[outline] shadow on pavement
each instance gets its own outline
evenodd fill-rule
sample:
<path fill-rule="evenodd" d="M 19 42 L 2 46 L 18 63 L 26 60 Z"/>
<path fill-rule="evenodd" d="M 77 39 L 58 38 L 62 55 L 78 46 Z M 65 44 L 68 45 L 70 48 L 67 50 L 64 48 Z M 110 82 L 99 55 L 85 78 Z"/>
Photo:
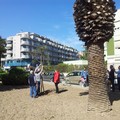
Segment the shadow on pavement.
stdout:
<path fill-rule="evenodd" d="M 59 93 L 62 93 L 68 91 L 67 89 L 62 89 L 64 90 L 59 90 Z"/>
<path fill-rule="evenodd" d="M 81 92 L 79 95 L 81 96 L 86 95 L 90 94 L 88 93 L 90 92 Z"/>
<path fill-rule="evenodd" d="M 41 92 L 39 96 L 47 95 L 48 94 L 53 92 L 53 90 L 46 90 L 42 92 Z"/>
<path fill-rule="evenodd" d="M 51 93 L 55 93 L 55 90 L 53 89 L 49 90 L 45 90 L 45 91 L 40 93 L 39 96 L 43 96 Z M 63 90 L 59 90 L 59 94 L 65 92 L 69 90 L 66 89 L 61 89 Z"/>
<path fill-rule="evenodd" d="M 117 89 L 115 92 L 110 91 L 109 93 L 109 97 L 111 104 L 112 106 L 113 104 L 113 102 L 116 101 L 120 100 L 120 93 Z"/>

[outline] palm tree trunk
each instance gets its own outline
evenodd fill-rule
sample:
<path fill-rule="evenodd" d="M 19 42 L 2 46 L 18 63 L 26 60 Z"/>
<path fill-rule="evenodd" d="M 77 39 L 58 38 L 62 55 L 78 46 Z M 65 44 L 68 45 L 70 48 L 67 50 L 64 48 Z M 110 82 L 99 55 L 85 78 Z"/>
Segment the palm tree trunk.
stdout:
<path fill-rule="evenodd" d="M 91 111 L 97 111 L 101 112 L 110 111 L 111 109 L 110 101 L 109 98 L 106 85 L 105 83 L 106 75 L 106 70 L 104 62 L 104 46 L 102 42 L 101 43 L 91 44 L 88 46 L 87 45 L 88 51 L 88 59 L 89 63 L 88 63 L 89 79 L 90 83 L 89 87 L 89 91 L 88 106 L 88 110 Z"/>

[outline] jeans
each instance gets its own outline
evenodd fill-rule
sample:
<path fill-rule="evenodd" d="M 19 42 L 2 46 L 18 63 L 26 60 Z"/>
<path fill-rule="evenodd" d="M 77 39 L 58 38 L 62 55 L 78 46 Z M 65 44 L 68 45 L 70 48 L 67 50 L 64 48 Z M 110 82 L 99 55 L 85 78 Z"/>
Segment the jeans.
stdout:
<path fill-rule="evenodd" d="M 30 86 L 30 95 L 31 97 L 35 97 L 36 95 L 36 86 Z"/>

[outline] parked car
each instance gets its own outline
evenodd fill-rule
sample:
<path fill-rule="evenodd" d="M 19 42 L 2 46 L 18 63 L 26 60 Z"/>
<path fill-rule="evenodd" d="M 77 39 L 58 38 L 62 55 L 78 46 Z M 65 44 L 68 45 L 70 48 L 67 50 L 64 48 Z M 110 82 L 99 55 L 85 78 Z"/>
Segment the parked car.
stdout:
<path fill-rule="evenodd" d="M 45 72 L 43 76 L 43 80 L 46 81 L 47 81 L 51 82 L 53 79 L 53 77 L 54 71 L 50 71 L 52 72 Z M 64 79 L 64 74 L 62 73 L 60 73 L 60 81 L 61 83 Z"/>
<path fill-rule="evenodd" d="M 80 84 L 81 76 L 81 71 L 77 70 L 79 71 L 74 71 L 67 74 L 65 78 L 66 85 L 68 82 L 69 84 L 73 83 L 76 84 Z"/>

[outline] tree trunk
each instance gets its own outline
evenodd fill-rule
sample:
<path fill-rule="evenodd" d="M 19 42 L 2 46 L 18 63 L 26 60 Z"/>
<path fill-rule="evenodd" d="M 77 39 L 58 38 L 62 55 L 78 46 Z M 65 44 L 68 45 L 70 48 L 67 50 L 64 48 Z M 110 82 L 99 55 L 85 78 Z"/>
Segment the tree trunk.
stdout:
<path fill-rule="evenodd" d="M 93 44 L 89 44 L 91 45 L 87 46 L 88 50 L 88 63 L 89 79 L 89 83 L 90 81 L 89 87 L 89 91 L 88 106 L 88 110 L 91 111 L 97 111 L 101 112 L 110 111 L 111 109 L 110 101 L 109 98 L 107 90 L 107 87 L 105 82 L 106 78 L 106 70 L 104 62 L 104 47 L 103 43 L 97 43 Z"/>

